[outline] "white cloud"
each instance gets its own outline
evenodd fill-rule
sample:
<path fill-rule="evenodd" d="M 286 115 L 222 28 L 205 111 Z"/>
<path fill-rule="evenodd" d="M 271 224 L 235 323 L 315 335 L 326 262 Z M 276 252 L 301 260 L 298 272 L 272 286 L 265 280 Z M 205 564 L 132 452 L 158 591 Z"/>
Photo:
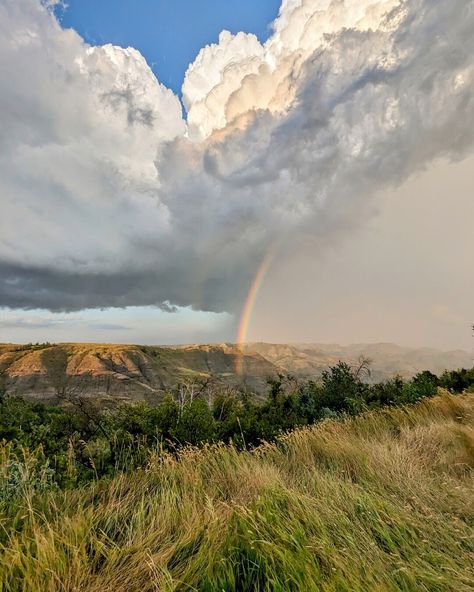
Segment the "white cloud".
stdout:
<path fill-rule="evenodd" d="M 0 202 L 0 305 L 65 310 L 93 307 L 172 303 L 211 311 L 236 310 L 264 253 L 279 236 L 291 236 L 293 242 L 312 240 L 318 248 L 342 230 L 359 222 L 374 191 L 398 183 L 439 155 L 458 160 L 472 151 L 474 140 L 474 107 L 474 13 L 472 0 L 322 0 L 284 1 L 271 38 L 262 46 L 253 35 L 222 33 L 218 44 L 204 48 L 190 67 L 182 88 L 189 121 L 182 120 L 180 100 L 156 80 L 139 51 L 110 46 L 89 47 L 74 31 L 62 29 L 49 10 L 36 0 L 0 0 Z"/>
<path fill-rule="evenodd" d="M 241 88 L 243 78 L 252 74 L 257 74 L 262 63 L 264 50 L 255 35 L 242 33 L 234 35 L 224 30 L 219 37 L 219 43 L 207 46 L 201 50 L 193 63 L 188 68 L 183 85 L 183 101 L 188 113 L 189 137 L 199 140 L 209 136 L 213 130 L 224 128 L 228 122 L 229 116 L 227 112 L 228 104 L 232 94 Z"/>

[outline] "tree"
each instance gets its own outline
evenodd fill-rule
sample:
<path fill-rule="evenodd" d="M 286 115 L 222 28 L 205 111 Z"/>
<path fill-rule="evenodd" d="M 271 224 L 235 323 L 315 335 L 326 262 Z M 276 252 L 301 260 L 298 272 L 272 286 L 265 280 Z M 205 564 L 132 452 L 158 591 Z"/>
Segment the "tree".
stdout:
<path fill-rule="evenodd" d="M 438 388 L 439 384 L 439 380 L 437 376 L 431 372 L 426 370 L 417 374 L 412 380 L 412 385 L 417 391 L 420 397 L 428 396 L 429 397 L 436 395 Z"/>
<path fill-rule="evenodd" d="M 165 440 L 172 440 L 174 436 L 182 411 L 177 403 L 169 393 L 158 406 L 150 410 L 150 431 L 160 436 Z"/>
<path fill-rule="evenodd" d="M 4 370 L 0 370 L 0 403 L 4 398 L 6 394 L 6 371 Z"/>
<path fill-rule="evenodd" d="M 215 380 L 213 376 L 209 376 L 201 379 L 190 379 L 180 382 L 175 388 L 175 395 L 181 414 L 188 403 L 192 403 L 197 398 L 206 398 L 208 402 L 208 406 L 210 407 L 212 403 L 213 387 Z"/>
<path fill-rule="evenodd" d="M 371 377 L 371 371 L 370 366 L 372 363 L 371 359 L 362 355 L 358 358 L 358 363 L 352 367 L 352 371 L 353 375 L 356 380 L 358 379 L 362 380 L 363 378 L 367 379 Z"/>
<path fill-rule="evenodd" d="M 213 416 L 206 401 L 202 399 L 194 399 L 187 403 L 182 410 L 175 432 L 175 436 L 181 444 L 191 444 L 195 445 L 213 440 L 215 436 L 215 425 Z"/>
<path fill-rule="evenodd" d="M 359 410 L 364 404 L 367 391 L 367 386 L 360 380 L 360 370 L 355 375 L 352 368 L 345 362 L 340 361 L 336 366 L 332 367 L 328 370 L 323 371 L 321 379 L 322 387 L 321 406 L 338 412 L 343 411 L 354 411 Z M 358 364 L 357 369 L 362 368 Z"/>
<path fill-rule="evenodd" d="M 398 376 L 384 382 L 374 384 L 369 387 L 367 402 L 370 407 L 376 407 L 395 404 L 402 401 L 405 384 L 403 380 L 400 376 Z"/>
<path fill-rule="evenodd" d="M 474 369 L 470 369 L 470 370 L 462 368 L 457 370 L 449 371 L 445 371 L 441 376 L 439 380 L 439 385 L 453 393 L 461 393 L 470 388 L 474 385 Z"/>

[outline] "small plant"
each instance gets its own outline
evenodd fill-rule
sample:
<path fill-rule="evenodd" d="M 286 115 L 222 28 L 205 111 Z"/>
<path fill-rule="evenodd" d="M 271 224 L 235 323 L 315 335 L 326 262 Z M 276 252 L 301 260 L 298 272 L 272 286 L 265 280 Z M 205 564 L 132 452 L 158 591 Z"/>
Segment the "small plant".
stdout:
<path fill-rule="evenodd" d="M 38 493 L 45 493 L 55 487 L 55 471 L 50 465 L 49 460 L 45 458 L 41 450 L 35 452 L 31 452 L 24 450 L 19 453 L 12 453 L 11 449 L 3 449 L 2 458 L 2 462 L 0 468 L 0 505 L 5 506 L 13 501 L 23 498 L 30 497 Z"/>

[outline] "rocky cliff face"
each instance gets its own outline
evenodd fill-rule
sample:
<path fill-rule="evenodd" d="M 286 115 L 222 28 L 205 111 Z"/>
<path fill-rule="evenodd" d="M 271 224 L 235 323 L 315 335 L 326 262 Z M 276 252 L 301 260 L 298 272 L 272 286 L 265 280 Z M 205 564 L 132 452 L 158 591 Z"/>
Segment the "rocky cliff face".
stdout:
<path fill-rule="evenodd" d="M 132 400 L 157 400 L 180 382 L 201 380 L 212 376 L 216 384 L 234 387 L 243 387 L 257 393 L 264 392 L 267 377 L 275 375 L 278 369 L 258 353 L 250 352 L 242 354 L 236 347 L 224 345 L 187 346 L 178 348 L 125 345 L 67 344 L 48 344 L 37 346 L 0 345 L 0 374 L 4 390 L 9 394 L 16 394 L 30 398 L 53 401 L 65 395 L 83 396 Z M 240 374 L 236 370 L 237 366 L 241 368 Z"/>

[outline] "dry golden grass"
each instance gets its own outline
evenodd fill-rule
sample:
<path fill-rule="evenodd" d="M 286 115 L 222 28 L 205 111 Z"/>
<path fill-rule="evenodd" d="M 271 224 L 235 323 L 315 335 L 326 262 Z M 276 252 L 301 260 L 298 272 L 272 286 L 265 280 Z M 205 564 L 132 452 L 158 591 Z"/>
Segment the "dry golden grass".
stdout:
<path fill-rule="evenodd" d="M 441 591 L 466 592 L 474 590 L 474 479 L 474 395 L 454 396 L 444 395 L 412 407 L 386 409 L 341 422 L 330 421 L 286 434 L 276 445 L 266 445 L 253 452 L 238 453 L 233 447 L 219 446 L 184 451 L 179 459 L 152 453 L 147 469 L 72 491 L 52 491 L 34 498 L 26 489 L 16 515 L 5 518 L 7 533 L 0 570 L 0 591 L 70 592 L 235 591 L 309 591 L 328 592 Z"/>

